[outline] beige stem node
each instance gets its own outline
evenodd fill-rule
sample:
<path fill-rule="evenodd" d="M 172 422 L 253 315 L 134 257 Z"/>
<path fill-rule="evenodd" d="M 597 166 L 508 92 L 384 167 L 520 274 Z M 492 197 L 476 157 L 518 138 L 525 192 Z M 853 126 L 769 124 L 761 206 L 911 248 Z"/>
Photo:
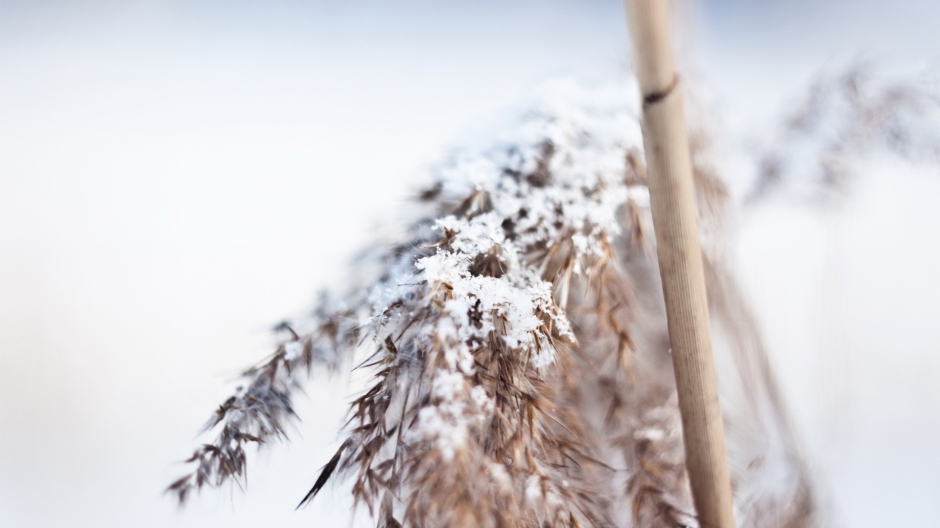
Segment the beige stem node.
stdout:
<path fill-rule="evenodd" d="M 702 528 L 734 528 L 733 502 L 711 340 L 710 325 L 698 228 L 689 144 L 684 114 L 681 82 L 674 67 L 670 37 L 667 0 L 625 0 L 634 54 L 634 61 L 643 104 L 642 127 L 649 179 L 652 211 L 682 423 L 687 467 L 697 514 Z"/>

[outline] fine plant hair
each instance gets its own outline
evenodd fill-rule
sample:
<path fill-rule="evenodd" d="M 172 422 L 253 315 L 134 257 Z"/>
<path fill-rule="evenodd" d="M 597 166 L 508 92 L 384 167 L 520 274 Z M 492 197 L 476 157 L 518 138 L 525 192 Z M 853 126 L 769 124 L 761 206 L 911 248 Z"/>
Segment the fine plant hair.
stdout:
<path fill-rule="evenodd" d="M 324 295 L 310 317 L 278 325 L 281 342 L 269 358 L 244 373 L 244 382 L 205 425 L 216 436 L 190 456 L 191 472 L 168 487 L 182 504 L 197 490 L 245 479 L 247 444 L 263 445 L 286 437 L 285 425 L 295 418 L 291 397 L 314 369 L 336 370 L 365 355 L 357 368 L 371 373 L 371 384 L 351 404 L 341 446 L 326 464 L 299 506 L 309 503 L 331 479 L 350 479 L 355 504 L 366 509 L 379 527 L 696 526 L 686 471 L 666 320 L 656 259 L 634 81 L 590 90 L 567 85 L 524 115 L 515 129 L 486 148 L 458 153 L 432 171 L 431 182 L 414 197 L 415 216 L 402 239 L 367 251 L 349 291 Z M 738 208 L 709 156 L 711 130 L 699 125 L 691 139 L 708 293 L 727 424 L 729 452 L 741 527 L 808 527 L 821 525 L 816 491 L 755 321 L 726 259 L 729 219 Z M 790 181 L 791 161 L 802 159 L 826 186 L 845 181 L 862 151 L 876 144 L 906 158 L 936 155 L 931 143 L 915 133 L 934 98 L 907 85 L 871 88 L 860 69 L 813 87 L 801 117 L 788 121 L 782 139 L 764 152 L 743 206 L 752 207 Z M 805 139 L 820 130 L 824 117 L 838 124 L 824 140 Z"/>

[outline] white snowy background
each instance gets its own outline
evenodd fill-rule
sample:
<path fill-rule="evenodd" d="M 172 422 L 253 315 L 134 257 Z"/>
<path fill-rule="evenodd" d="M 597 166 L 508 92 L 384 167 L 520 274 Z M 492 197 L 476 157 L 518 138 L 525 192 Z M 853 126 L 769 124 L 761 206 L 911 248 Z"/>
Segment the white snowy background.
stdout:
<path fill-rule="evenodd" d="M 305 510 L 293 510 L 334 448 L 350 381 L 318 377 L 297 405 L 303 420 L 290 444 L 261 453 L 249 467 L 248 491 L 206 492 L 183 511 L 161 493 L 195 443 L 194 434 L 231 388 L 232 375 L 270 351 L 270 325 L 311 307 L 317 289 L 342 280 L 347 260 L 399 211 L 427 167 L 453 147 L 520 108 L 539 84 L 564 76 L 595 82 L 619 76 L 630 60 L 620 1 L 437 0 L 72 2 L 3 0 L 0 4 L 0 527 L 349 526 L 349 501 L 340 487 L 324 494 Z M 887 163 L 870 167 L 839 208 L 826 210 L 779 200 L 741 219 L 736 262 L 757 311 L 835 526 L 934 526 L 940 518 L 940 266 L 940 173 Z M 940 52 L 940 4 L 932 0 L 700 1 L 684 16 L 683 43 L 696 80 L 719 113 L 727 142 L 758 136 L 816 74 L 865 57 L 893 74 L 938 67 Z"/>

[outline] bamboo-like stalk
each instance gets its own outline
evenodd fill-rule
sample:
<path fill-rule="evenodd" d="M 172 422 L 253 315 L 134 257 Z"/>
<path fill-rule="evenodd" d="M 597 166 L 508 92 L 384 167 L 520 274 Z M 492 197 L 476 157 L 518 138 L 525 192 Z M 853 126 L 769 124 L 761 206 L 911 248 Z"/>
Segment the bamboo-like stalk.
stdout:
<path fill-rule="evenodd" d="M 634 61 L 643 103 L 642 128 L 648 169 L 652 213 L 657 245 L 683 430 L 687 467 L 700 525 L 704 528 L 730 528 L 734 527 L 733 504 L 723 427 L 713 355 L 702 259 L 699 239 L 689 144 L 684 115 L 681 86 L 674 66 L 669 28 L 668 0 L 624 0 L 634 53 Z"/>

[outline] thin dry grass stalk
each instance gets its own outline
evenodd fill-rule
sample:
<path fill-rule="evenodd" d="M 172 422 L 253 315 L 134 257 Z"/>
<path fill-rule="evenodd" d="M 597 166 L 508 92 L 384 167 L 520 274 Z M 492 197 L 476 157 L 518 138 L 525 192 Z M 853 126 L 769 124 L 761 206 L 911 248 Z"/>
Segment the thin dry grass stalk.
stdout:
<path fill-rule="evenodd" d="M 650 181 L 651 203 L 673 360 L 687 468 L 698 520 L 704 528 L 735 528 L 732 490 L 713 350 L 702 254 L 695 199 L 691 153 L 684 112 L 683 84 L 674 68 L 668 4 L 667 0 L 625 0 L 642 105 L 642 125 Z"/>
<path fill-rule="evenodd" d="M 182 503 L 203 486 L 215 487 L 245 478 L 246 446 L 284 438 L 286 423 L 293 418 L 292 395 L 312 369 L 336 369 L 364 351 L 370 358 L 357 367 L 372 374 L 370 387 L 352 403 L 343 443 L 300 504 L 308 503 L 331 479 L 348 478 L 357 504 L 367 509 L 380 527 L 696 526 L 684 458 L 666 319 L 652 239 L 647 182 L 636 106 L 629 87 L 618 85 L 590 92 L 569 86 L 533 109 L 514 132 L 486 150 L 457 155 L 434 172 L 434 183 L 421 191 L 414 205 L 420 211 L 403 240 L 363 256 L 356 284 L 347 294 L 323 298 L 312 317 L 279 327 L 284 339 L 270 358 L 245 373 L 245 382 L 206 425 L 217 435 L 189 458 L 194 470 L 168 488 Z M 733 209 L 725 187 L 702 153 L 708 142 L 693 136 L 693 156 L 711 312 L 720 355 L 729 357 L 742 401 L 726 410 L 733 475 L 741 526 L 816 526 L 816 496 L 754 322 L 723 258 L 726 216 Z"/>

